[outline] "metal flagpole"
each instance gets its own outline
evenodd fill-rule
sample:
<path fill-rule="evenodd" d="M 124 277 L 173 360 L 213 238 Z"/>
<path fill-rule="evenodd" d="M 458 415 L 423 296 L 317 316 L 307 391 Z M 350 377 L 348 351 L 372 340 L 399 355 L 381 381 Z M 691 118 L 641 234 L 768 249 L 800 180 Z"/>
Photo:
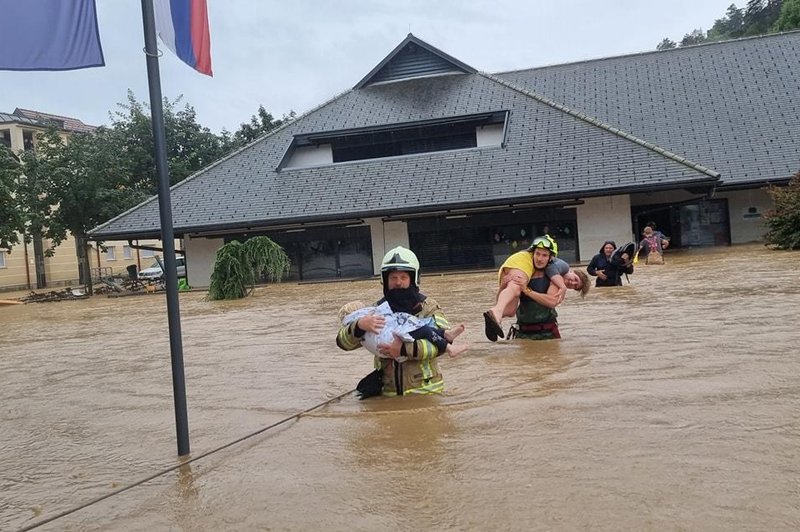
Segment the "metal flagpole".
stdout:
<path fill-rule="evenodd" d="M 175 253 L 169 181 L 169 171 L 167 161 L 164 119 L 154 15 L 153 0 L 142 0 L 143 25 L 152 123 L 154 142 L 154 150 L 158 180 L 158 194 L 161 225 L 161 236 L 164 253 L 164 268 L 172 369 L 172 374 L 178 451 L 179 457 L 190 453 L 181 329 L 177 283 L 177 267 Z"/>

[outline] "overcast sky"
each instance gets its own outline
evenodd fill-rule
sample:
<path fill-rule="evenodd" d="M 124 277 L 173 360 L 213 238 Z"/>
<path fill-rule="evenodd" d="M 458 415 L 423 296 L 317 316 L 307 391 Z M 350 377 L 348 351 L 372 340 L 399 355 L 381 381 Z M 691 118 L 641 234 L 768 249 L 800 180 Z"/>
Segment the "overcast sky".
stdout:
<path fill-rule="evenodd" d="M 664 36 L 677 41 L 694 28 L 709 29 L 717 18 L 721 18 L 733 0 L 669 0 L 662 2 L 635 0 L 208 0 L 214 77 L 203 76 L 178 60 L 167 48 L 160 62 L 163 96 L 173 99 L 180 95 L 196 109 L 199 123 L 217 132 L 225 128 L 233 132 L 262 105 L 277 118 L 292 110 L 301 114 L 354 86 L 410 33 L 480 71 L 497 72 L 654 50 Z M 148 101 L 140 0 L 97 0 L 99 25 L 106 67 L 67 72 L 0 72 L 0 112 L 12 112 L 16 107 L 69 116 L 93 125 L 109 124 L 108 116 L 131 88 L 140 101 Z"/>

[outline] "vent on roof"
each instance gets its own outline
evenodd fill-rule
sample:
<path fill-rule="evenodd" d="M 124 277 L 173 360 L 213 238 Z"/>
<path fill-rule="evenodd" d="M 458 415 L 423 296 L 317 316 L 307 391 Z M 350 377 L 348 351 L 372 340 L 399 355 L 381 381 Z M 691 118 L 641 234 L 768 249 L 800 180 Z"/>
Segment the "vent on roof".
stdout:
<path fill-rule="evenodd" d="M 409 43 L 404 49 L 371 78 L 371 83 L 393 81 L 415 77 L 439 74 L 462 72 L 460 69 L 456 69 L 453 64 L 421 48 L 413 43 Z"/>
<path fill-rule="evenodd" d="M 407 38 L 399 45 L 363 79 L 354 87 L 358 89 L 376 83 L 388 82 L 426 76 L 462 73 L 475 73 L 476 70 L 441 51 L 409 34 Z"/>

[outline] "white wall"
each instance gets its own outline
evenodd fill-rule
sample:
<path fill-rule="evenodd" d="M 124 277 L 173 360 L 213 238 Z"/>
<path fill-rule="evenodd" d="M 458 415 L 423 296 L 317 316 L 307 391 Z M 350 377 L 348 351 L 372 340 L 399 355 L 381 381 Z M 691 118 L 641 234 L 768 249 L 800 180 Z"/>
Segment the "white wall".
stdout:
<path fill-rule="evenodd" d="M 732 244 L 762 241 L 767 230 L 764 221 L 764 214 L 774 207 L 774 203 L 768 193 L 762 189 L 752 189 L 718 194 L 716 198 L 727 198 L 731 233 Z"/>
<path fill-rule="evenodd" d="M 494 125 L 489 125 L 476 128 L 477 147 L 488 146 L 497 146 L 501 145 L 503 140 L 504 124 L 496 124 Z"/>
<path fill-rule="evenodd" d="M 373 273 L 376 274 L 380 273 L 380 268 L 383 257 L 387 251 L 397 246 L 409 247 L 409 242 L 407 224 L 403 221 L 384 221 L 380 218 L 370 218 L 364 220 L 366 224 L 370 226 L 371 237 L 373 253 Z"/>
<path fill-rule="evenodd" d="M 20 152 L 24 150 L 24 144 L 23 131 L 21 127 L 12 127 L 10 130 L 11 143 L 11 147 L 12 151 L 16 152 Z"/>
<path fill-rule="evenodd" d="M 207 288 L 210 284 L 210 276 L 213 270 L 216 253 L 224 244 L 224 239 L 220 238 L 215 238 L 195 237 L 185 236 L 184 241 L 187 270 L 187 280 L 190 286 L 194 288 Z"/>
<path fill-rule="evenodd" d="M 285 168 L 302 167 L 306 167 L 333 164 L 332 149 L 330 144 L 317 146 L 307 146 L 296 148 L 293 153 Z"/>
<path fill-rule="evenodd" d="M 598 252 L 604 241 L 613 240 L 619 246 L 634 239 L 631 221 L 630 199 L 628 195 L 620 195 L 586 199 L 584 204 L 576 207 L 577 228 L 579 237 L 580 262 L 588 262 Z"/>

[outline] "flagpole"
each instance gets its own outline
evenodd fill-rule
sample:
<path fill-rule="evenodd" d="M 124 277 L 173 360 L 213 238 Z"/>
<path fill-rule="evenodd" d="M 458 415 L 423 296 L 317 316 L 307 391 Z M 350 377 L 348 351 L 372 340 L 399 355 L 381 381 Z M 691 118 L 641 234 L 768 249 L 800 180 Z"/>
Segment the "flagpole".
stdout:
<path fill-rule="evenodd" d="M 164 119 L 154 15 L 153 0 L 142 0 L 143 25 L 154 145 L 154 151 L 158 180 L 158 195 L 165 268 L 166 294 L 172 369 L 173 392 L 177 436 L 178 456 L 184 456 L 190 452 L 182 344 L 179 304 L 177 284 L 177 266 L 175 253 L 169 181 L 169 171 L 167 161 Z"/>

